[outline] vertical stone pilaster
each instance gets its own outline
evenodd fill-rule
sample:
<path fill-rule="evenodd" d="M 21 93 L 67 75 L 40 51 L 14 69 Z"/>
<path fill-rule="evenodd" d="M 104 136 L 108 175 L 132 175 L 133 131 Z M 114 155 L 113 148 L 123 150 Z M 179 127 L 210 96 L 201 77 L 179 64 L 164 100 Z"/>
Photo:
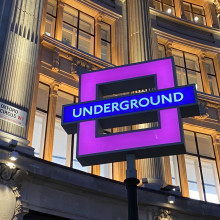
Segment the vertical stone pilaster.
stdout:
<path fill-rule="evenodd" d="M 62 39 L 62 30 L 63 18 L 64 6 L 64 2 L 63 4 L 62 0 L 58 0 L 57 16 L 56 22 L 55 35 L 55 39 L 59 40 L 60 42 Z"/>
<path fill-rule="evenodd" d="M 28 125 L 30 113 L 35 75 L 36 65 L 37 60 L 39 43 L 40 28 L 43 0 L 18 0 L 13 2 L 10 14 L 7 18 L 9 21 L 9 27 L 5 39 L 0 39 L 4 41 L 4 48 L 1 52 L 0 75 L 0 100 L 5 103 L 25 111 L 28 113 L 26 127 L 21 127 L 6 121 L 0 120 L 0 128 L 6 137 L 9 133 L 15 135 L 14 138 L 20 137 L 26 140 L 27 136 Z M 2 26 L 0 26 L 0 31 L 2 31 Z"/>
<path fill-rule="evenodd" d="M 170 160 L 169 156 L 165 156 L 164 159 L 164 163 L 165 177 L 166 183 L 172 185 L 172 176 L 171 171 Z"/>
<path fill-rule="evenodd" d="M 46 160 L 51 161 L 52 159 L 53 146 L 54 134 L 55 123 L 56 113 L 56 108 L 58 93 L 59 83 L 55 82 L 51 85 L 50 90 L 50 95 L 48 113 L 47 124 L 45 141 L 44 158 Z"/>
<path fill-rule="evenodd" d="M 48 0 L 43 0 L 42 18 L 41 24 L 40 35 L 41 37 L 45 32 L 45 25 L 46 21 L 47 9 Z"/>
<path fill-rule="evenodd" d="M 129 63 L 133 63 L 150 60 L 152 59 L 152 37 L 151 22 L 149 10 L 149 4 L 150 4 L 149 0 L 127 0 L 127 18 L 128 34 L 129 56 Z M 137 160 L 136 163 L 137 171 L 137 175 L 140 180 L 143 178 L 147 178 L 149 183 L 154 183 L 158 185 L 162 185 L 165 181 L 164 167 L 164 163 L 163 158 L 151 158 L 149 159 L 145 159 Z"/>
<path fill-rule="evenodd" d="M 95 55 L 96 57 L 101 58 L 101 27 L 102 15 L 100 14 L 98 14 L 95 19 Z"/>
<path fill-rule="evenodd" d="M 176 17 L 183 18 L 181 19 L 186 19 L 186 17 L 184 11 L 183 0 L 174 0 L 175 9 L 176 15 Z"/>
<path fill-rule="evenodd" d="M 209 84 L 207 72 L 206 70 L 204 58 L 205 58 L 205 53 L 203 52 L 202 51 L 199 55 L 199 60 L 201 71 L 202 82 L 203 84 L 204 92 L 209 94 L 211 93 Z"/>
<path fill-rule="evenodd" d="M 218 174 L 220 177 L 220 133 L 218 133 L 214 135 L 213 138 L 213 144 L 216 157 L 216 161 Z M 220 111 L 220 105 L 219 107 L 219 113 Z"/>
<path fill-rule="evenodd" d="M 166 54 L 167 57 L 172 56 L 172 46 L 173 42 L 171 41 L 169 41 L 165 44 Z"/>
<path fill-rule="evenodd" d="M 187 176 L 185 161 L 184 155 L 178 155 L 178 160 L 179 170 L 180 176 L 181 188 L 182 196 L 187 197 L 189 197 L 189 190 Z"/>

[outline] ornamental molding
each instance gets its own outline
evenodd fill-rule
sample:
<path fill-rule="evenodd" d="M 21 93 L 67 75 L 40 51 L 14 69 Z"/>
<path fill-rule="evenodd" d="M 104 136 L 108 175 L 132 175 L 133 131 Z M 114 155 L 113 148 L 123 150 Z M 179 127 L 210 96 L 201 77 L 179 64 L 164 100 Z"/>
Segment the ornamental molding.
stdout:
<path fill-rule="evenodd" d="M 160 209 L 156 215 L 154 215 L 154 220 L 172 220 L 171 213 L 171 211 L 166 209 Z"/>
<path fill-rule="evenodd" d="M 0 163 L 0 184 L 2 184 L 9 187 L 12 191 L 15 197 L 16 201 L 16 203 L 14 213 L 12 220 L 19 220 L 24 212 L 25 206 L 23 206 L 21 196 L 21 184 L 19 184 L 20 180 L 24 179 L 28 174 L 27 172 L 19 169 L 20 168 L 11 169 L 5 164 L 4 163 Z"/>
<path fill-rule="evenodd" d="M 220 14 L 220 0 L 214 0 L 214 4 L 216 8 L 217 15 L 219 16 Z"/>
<path fill-rule="evenodd" d="M 200 120 L 204 120 L 208 118 L 209 116 L 208 111 L 207 102 L 199 100 L 198 102 L 200 115 L 198 116 L 194 116 L 194 118 Z"/>

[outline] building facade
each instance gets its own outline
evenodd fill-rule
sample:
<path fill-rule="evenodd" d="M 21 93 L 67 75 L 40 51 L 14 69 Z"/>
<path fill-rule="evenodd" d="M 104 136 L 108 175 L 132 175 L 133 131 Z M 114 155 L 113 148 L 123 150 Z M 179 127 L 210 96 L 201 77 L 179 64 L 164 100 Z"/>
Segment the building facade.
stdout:
<path fill-rule="evenodd" d="M 126 166 L 125 162 L 82 167 L 76 158 L 76 134 L 68 136 L 61 126 L 62 105 L 78 102 L 79 73 L 132 63 L 172 56 L 175 62 L 178 85 L 196 84 L 201 115 L 183 119 L 186 154 L 153 159 L 146 159 L 135 161 L 140 183 L 138 190 L 139 219 L 220 219 L 220 98 L 220 2 L 216 0 L 131 0 L 124 1 L 100 0 L 3 0 L 0 10 L 0 50 L 1 71 L 0 100 L 2 106 L 10 106 L 27 113 L 26 126 L 19 126 L 6 118 L 0 117 L 0 195 L 0 214 L 4 220 L 11 219 L 127 219 L 126 192 L 123 182 L 125 178 Z M 105 131 L 114 133 L 131 129 L 142 129 L 152 125 L 152 123 L 110 129 Z M 8 169 L 9 153 L 14 151 L 20 153 L 13 169 Z M 164 191 L 165 186 L 175 186 L 178 192 Z M 167 200 L 170 195 L 175 197 L 175 204 L 169 204 Z"/>

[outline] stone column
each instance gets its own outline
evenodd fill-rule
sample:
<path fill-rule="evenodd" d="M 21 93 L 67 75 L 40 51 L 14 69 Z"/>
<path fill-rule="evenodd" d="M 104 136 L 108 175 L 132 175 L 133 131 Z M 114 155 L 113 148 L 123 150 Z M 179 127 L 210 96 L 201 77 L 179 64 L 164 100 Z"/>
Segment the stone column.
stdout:
<path fill-rule="evenodd" d="M 216 13 L 218 25 L 218 29 L 220 26 L 220 0 L 214 0 L 214 4 L 216 8 Z"/>
<path fill-rule="evenodd" d="M 129 62 L 133 63 L 150 60 L 152 59 L 152 36 L 151 23 L 149 9 L 149 0 L 127 0 L 127 12 L 128 34 L 129 56 Z M 164 164 L 163 158 L 151 158 L 149 159 L 142 159 L 136 161 L 137 174 L 139 179 L 147 178 L 148 183 L 153 183 L 146 185 L 150 187 L 152 186 L 158 188 L 158 189 L 165 183 Z"/>
<path fill-rule="evenodd" d="M 62 41 L 62 29 L 63 19 L 64 3 L 60 0 L 58 0 L 57 16 L 56 22 L 55 35 L 55 39 L 60 40 L 58 41 Z"/>
<path fill-rule="evenodd" d="M 58 93 L 59 83 L 55 82 L 54 81 L 50 87 L 50 95 L 48 113 L 47 124 L 45 142 L 44 159 L 50 161 L 52 161 L 53 146 L 54 134 L 55 123 L 56 113 L 56 108 Z"/>
<path fill-rule="evenodd" d="M 1 31 L 0 40 L 1 44 L 0 49 L 0 101 L 4 103 L 24 111 L 27 112 L 27 121 L 25 127 L 18 126 L 8 121 L 2 120 L 0 118 L 0 130 L 3 131 L 0 135 L 0 141 L 7 143 L 12 139 L 18 140 L 18 145 L 26 146 L 28 142 L 26 139 L 27 137 L 28 124 L 30 113 L 34 83 L 35 74 L 39 43 L 39 39 L 41 19 L 43 0 L 18 0 L 14 1 L 10 0 L 4 2 L 2 9 L 3 9 L 0 13 L 0 33 Z"/>

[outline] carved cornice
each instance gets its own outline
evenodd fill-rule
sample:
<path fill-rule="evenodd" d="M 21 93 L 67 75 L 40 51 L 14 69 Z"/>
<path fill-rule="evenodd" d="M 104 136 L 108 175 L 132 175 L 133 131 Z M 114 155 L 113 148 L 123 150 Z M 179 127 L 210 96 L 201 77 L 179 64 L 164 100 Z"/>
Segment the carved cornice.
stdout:
<path fill-rule="evenodd" d="M 79 49 L 73 47 L 65 44 L 60 41 L 48 36 L 44 35 L 42 36 L 41 37 L 41 44 L 44 46 L 46 46 L 53 50 L 54 50 L 54 58 L 53 67 L 55 68 L 59 68 L 59 53 L 62 52 L 68 55 L 73 57 L 73 60 L 78 60 L 77 62 L 81 64 L 82 64 L 88 68 L 91 66 L 91 69 L 98 69 L 103 68 L 114 67 L 115 65 L 100 59 L 94 56 L 79 50 Z"/>
<path fill-rule="evenodd" d="M 0 163 L 0 184 L 2 184 L 8 186 L 12 191 L 13 192 L 16 199 L 16 204 L 14 212 L 13 220 L 18 220 L 22 214 L 23 212 L 23 208 L 20 191 L 21 187 L 22 186 L 18 183 L 28 175 L 29 174 L 25 171 L 21 170 L 17 168 L 13 169 L 10 169 L 6 164 L 2 163 Z"/>

